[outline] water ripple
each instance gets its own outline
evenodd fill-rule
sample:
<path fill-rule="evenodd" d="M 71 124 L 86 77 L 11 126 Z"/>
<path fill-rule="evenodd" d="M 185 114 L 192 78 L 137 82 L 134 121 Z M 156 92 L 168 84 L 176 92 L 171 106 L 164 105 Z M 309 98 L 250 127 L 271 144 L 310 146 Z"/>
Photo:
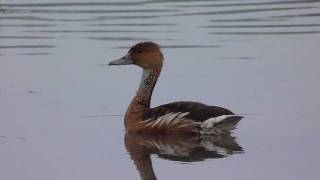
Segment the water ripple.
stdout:
<path fill-rule="evenodd" d="M 287 7 L 273 8 L 269 8 L 253 9 L 249 9 L 233 10 L 215 11 L 200 12 L 184 13 L 174 15 L 176 16 L 186 16 L 203 15 L 211 15 L 228 14 L 239 14 L 250 13 L 257 12 L 274 11 L 279 11 L 294 10 L 309 9 L 313 9 L 318 8 L 315 6 L 306 6 L 302 7 Z"/>
<path fill-rule="evenodd" d="M 275 28 L 292 27 L 319 27 L 320 25 L 320 24 L 281 24 L 277 25 L 216 25 L 204 26 L 202 27 L 209 28 Z"/>
<path fill-rule="evenodd" d="M 23 28 L 30 27 L 54 27 L 57 25 L 49 24 L 0 24 L 0 27 L 25 27 Z"/>
<path fill-rule="evenodd" d="M 0 17 L 0 20 L 17 20 L 34 21 L 44 21 L 48 22 L 53 21 L 76 22 L 90 21 L 94 21 L 97 20 L 93 18 L 85 19 L 80 18 L 82 19 L 77 18 L 73 19 L 57 18 L 46 18 L 34 16 L 9 16 L 5 17 Z"/>
<path fill-rule="evenodd" d="M 110 23 L 106 24 L 90 24 L 86 26 L 109 26 L 109 27 L 113 26 L 130 27 L 134 26 L 141 27 L 156 26 L 174 26 L 177 24 L 171 23 L 121 23 L 113 24 Z"/>
<path fill-rule="evenodd" d="M 35 33 L 33 32 L 40 33 L 172 33 L 175 31 L 160 31 L 142 30 L 27 30 L 23 32 L 30 32 Z"/>
<path fill-rule="evenodd" d="M 161 45 L 161 48 L 164 49 L 180 48 L 218 48 L 222 46 L 217 45 Z M 131 47 L 129 46 L 119 46 L 121 47 L 116 47 L 116 49 L 128 49 Z"/>
<path fill-rule="evenodd" d="M 53 39 L 53 37 L 45 36 L 0 36 L 0 39 Z"/>
<path fill-rule="evenodd" d="M 55 48 L 55 46 L 51 45 L 14 45 L 10 46 L 0 46 L 0 49 L 14 49 L 29 48 Z"/>
<path fill-rule="evenodd" d="M 55 14 L 59 13 L 68 14 L 83 13 L 94 14 L 113 13 L 147 13 L 166 12 L 177 12 L 180 10 L 162 9 L 121 9 L 115 10 L 111 9 L 105 10 L 94 10 L 96 9 L 90 10 L 65 10 L 47 9 L 7 9 L 9 10 L 5 10 L 7 14 L 12 13 L 28 13 L 39 14 L 37 13 L 43 14 L 41 13 L 48 14 Z"/>
<path fill-rule="evenodd" d="M 235 35 L 244 36 L 247 41 L 248 37 L 266 35 L 272 36 L 318 34 L 320 30 L 319 14 L 320 0 L 267 0 L 257 1 L 245 0 L 241 1 L 229 0 L 147 0 L 102 2 L 98 1 L 93 2 L 82 0 L 82 2 L 50 2 L 12 3 L 0 3 L 0 35 L 2 54 L 8 55 L 5 49 L 9 49 L 9 54 L 32 55 L 47 55 L 51 54 L 37 49 L 46 48 L 63 48 L 64 41 L 81 40 L 95 40 L 95 43 L 117 42 L 108 47 L 125 48 L 126 44 L 144 40 L 159 41 L 164 44 L 176 44 L 162 46 L 162 48 L 215 48 L 220 46 L 202 44 L 211 44 L 213 37 L 220 43 L 222 36 L 226 43 L 234 39 Z M 33 52 L 21 54 L 20 48 L 34 48 Z M 43 41 L 52 39 L 53 45 L 48 45 Z M 36 41 L 45 45 L 34 45 Z M 18 49 L 16 53 L 12 51 Z"/>
<path fill-rule="evenodd" d="M 238 18 L 234 19 L 216 19 L 208 21 L 210 22 L 246 22 L 244 23 L 249 22 L 268 22 L 272 21 L 270 22 L 279 21 L 287 21 L 286 19 L 282 19 L 276 18 L 278 19 L 272 18 L 245 18 L 239 19 L 241 18 Z"/>
<path fill-rule="evenodd" d="M 279 18 L 286 18 L 301 17 L 320 17 L 320 13 L 308 13 L 304 14 L 301 14 L 287 15 L 274 16 L 272 17 Z"/>
<path fill-rule="evenodd" d="M 206 7 L 210 8 L 215 7 L 232 7 L 249 6 L 258 6 L 275 5 L 286 5 L 297 4 L 301 4 L 316 3 L 320 1 L 318 0 L 305 0 L 301 1 L 297 0 L 298 1 L 280 1 L 262 2 L 250 2 L 232 3 L 214 4 L 210 4 L 192 5 L 174 5 L 171 7 L 177 7 L 184 8 L 189 7 L 187 8 L 203 7 L 201 8 Z"/>
<path fill-rule="evenodd" d="M 86 7 L 91 6 L 121 6 L 138 5 L 142 4 L 146 1 L 143 1 L 139 2 L 70 2 L 52 3 L 47 2 L 45 3 L 2 3 L 1 6 L 6 7 L 65 7 L 84 6 Z"/>
<path fill-rule="evenodd" d="M 162 17 L 159 15 L 133 15 L 135 16 L 131 15 L 122 15 L 120 16 L 100 16 L 96 19 L 101 20 L 116 19 L 127 19 L 125 20 L 132 19 L 150 19 Z"/>
<path fill-rule="evenodd" d="M 320 31 L 290 31 L 274 32 L 264 32 L 258 31 L 260 32 L 212 32 L 208 34 L 217 35 L 291 35 L 308 34 L 319 34 L 320 32 Z"/>
<path fill-rule="evenodd" d="M 149 40 L 151 39 L 147 39 L 142 37 L 87 37 L 87 39 L 95 40 L 108 41 L 136 41 Z"/>

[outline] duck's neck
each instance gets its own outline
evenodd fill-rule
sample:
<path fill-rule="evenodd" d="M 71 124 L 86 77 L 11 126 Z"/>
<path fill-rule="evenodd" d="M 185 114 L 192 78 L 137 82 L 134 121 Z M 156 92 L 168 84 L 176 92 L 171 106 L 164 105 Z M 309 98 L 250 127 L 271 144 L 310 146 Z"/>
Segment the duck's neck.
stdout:
<path fill-rule="evenodd" d="M 136 96 L 138 99 L 138 103 L 148 108 L 150 107 L 150 104 L 153 91 L 154 88 L 161 71 L 161 69 L 143 69 L 143 71 L 140 83 L 139 88 L 136 94 Z"/>
<path fill-rule="evenodd" d="M 144 117 L 145 112 L 146 112 L 150 109 L 150 105 L 152 93 L 156 83 L 161 71 L 161 68 L 157 69 L 144 69 L 143 72 L 139 88 L 129 106 L 125 115 L 125 125 L 128 132 L 134 132 L 139 131 L 139 124 L 136 122 L 142 121 Z"/>

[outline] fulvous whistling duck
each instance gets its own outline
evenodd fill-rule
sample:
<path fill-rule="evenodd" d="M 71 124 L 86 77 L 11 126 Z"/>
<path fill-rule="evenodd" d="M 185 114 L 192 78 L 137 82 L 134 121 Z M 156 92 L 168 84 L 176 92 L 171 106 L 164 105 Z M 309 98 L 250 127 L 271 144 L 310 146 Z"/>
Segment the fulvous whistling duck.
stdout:
<path fill-rule="evenodd" d="M 133 64 L 142 68 L 143 70 L 142 76 L 139 88 L 129 106 L 125 114 L 125 127 L 127 132 L 142 133 L 162 133 L 166 134 L 175 133 L 188 133 L 211 134 L 218 135 L 228 133 L 236 127 L 242 116 L 236 115 L 229 110 L 221 107 L 213 106 L 208 106 L 204 104 L 196 102 L 176 102 L 162 105 L 154 108 L 150 108 L 150 104 L 152 93 L 162 68 L 164 58 L 159 46 L 155 43 L 151 42 L 142 42 L 131 47 L 127 54 L 121 58 L 110 62 L 109 65 L 126 65 Z"/>

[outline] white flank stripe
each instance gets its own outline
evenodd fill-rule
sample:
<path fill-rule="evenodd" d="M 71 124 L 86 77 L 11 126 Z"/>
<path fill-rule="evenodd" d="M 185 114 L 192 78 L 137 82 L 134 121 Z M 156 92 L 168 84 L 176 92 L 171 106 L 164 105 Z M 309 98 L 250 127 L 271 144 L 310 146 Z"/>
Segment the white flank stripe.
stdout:
<path fill-rule="evenodd" d="M 179 118 L 179 117 L 175 119 L 171 125 L 173 126 L 178 124 L 185 120 L 184 118 Z"/>
<path fill-rule="evenodd" d="M 182 124 L 177 127 L 177 128 L 181 128 L 189 126 L 192 126 L 194 124 L 190 123 L 184 123 L 186 124 Z"/>
<path fill-rule="evenodd" d="M 176 125 L 187 119 L 183 118 L 183 117 L 189 114 L 189 112 L 181 113 L 183 112 L 179 112 L 175 113 L 171 112 L 170 113 L 163 115 L 155 119 L 151 118 L 143 121 L 138 122 L 144 124 L 144 127 L 149 127 L 151 126 L 153 128 L 157 126 L 161 127 L 172 126 Z M 185 124 L 184 126 L 186 126 Z"/>
<path fill-rule="evenodd" d="M 201 125 L 202 128 L 207 128 L 205 129 L 213 127 L 215 123 L 216 124 L 219 123 L 226 119 L 230 117 L 236 116 L 238 115 L 223 115 L 221 116 L 210 118 L 203 122 Z"/>
<path fill-rule="evenodd" d="M 174 122 L 174 120 L 178 117 L 179 113 L 174 113 L 168 117 L 167 122 L 163 123 L 166 125 L 168 125 L 173 122 Z"/>

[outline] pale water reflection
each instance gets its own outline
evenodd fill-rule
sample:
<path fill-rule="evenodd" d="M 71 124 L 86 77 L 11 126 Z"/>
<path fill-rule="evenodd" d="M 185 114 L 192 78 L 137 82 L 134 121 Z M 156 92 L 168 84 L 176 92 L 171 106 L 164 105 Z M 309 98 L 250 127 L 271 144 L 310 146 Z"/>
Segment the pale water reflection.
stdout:
<path fill-rule="evenodd" d="M 125 144 L 126 148 L 130 155 L 140 175 L 143 180 L 147 180 L 157 179 L 156 175 L 153 168 L 151 157 L 151 155 L 156 154 L 160 158 L 172 161 L 188 163 L 194 162 L 198 162 L 203 161 L 207 159 L 217 159 L 226 157 L 235 154 L 242 153 L 243 149 L 239 146 L 234 137 L 230 135 L 216 136 L 185 135 L 175 135 L 171 136 L 140 134 L 125 134 Z"/>
<path fill-rule="evenodd" d="M 155 90 L 152 106 L 178 101 L 194 101 L 225 107 L 245 116 L 234 133 L 245 150 L 245 153 L 215 159 L 205 158 L 201 162 L 191 163 L 183 163 L 162 158 L 155 155 L 164 151 L 151 151 L 153 169 L 158 179 L 259 179 L 263 180 L 278 179 L 299 179 L 318 180 L 320 176 L 319 167 L 320 137 L 320 96 L 319 50 L 320 36 L 320 0 L 314 0 L 142 0 L 98 0 L 94 1 L 82 0 L 67 1 L 45 0 L 0 0 L 0 180 L 23 179 L 27 180 L 42 179 L 50 180 L 91 179 L 141 179 L 124 145 L 124 137 L 123 115 L 138 85 L 141 73 L 140 69 L 133 67 L 109 68 L 105 65 L 111 60 L 122 55 L 127 48 L 140 41 L 152 40 L 161 45 L 165 56 L 165 65 Z"/>

